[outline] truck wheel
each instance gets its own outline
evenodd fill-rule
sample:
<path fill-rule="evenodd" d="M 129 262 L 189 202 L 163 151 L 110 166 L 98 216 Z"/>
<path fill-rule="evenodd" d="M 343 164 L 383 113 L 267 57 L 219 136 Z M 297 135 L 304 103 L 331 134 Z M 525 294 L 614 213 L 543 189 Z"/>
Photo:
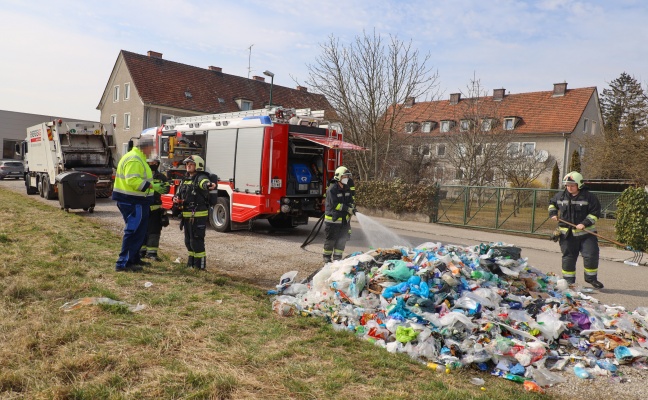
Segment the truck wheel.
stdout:
<path fill-rule="evenodd" d="M 230 206 L 229 199 L 224 197 L 219 197 L 217 200 L 217 204 L 210 208 L 209 217 L 210 224 L 216 231 L 221 232 L 229 232 L 231 229 L 231 223 Z"/>
<path fill-rule="evenodd" d="M 293 218 L 289 216 L 281 214 L 275 216 L 274 217 L 268 218 L 268 221 L 273 228 L 278 229 L 289 229 L 294 227 L 293 220 Z"/>
<path fill-rule="evenodd" d="M 54 192 L 53 188 L 49 181 L 49 177 L 45 174 L 43 182 L 43 187 L 44 197 L 48 200 L 53 200 L 56 196 Z"/>
<path fill-rule="evenodd" d="M 30 180 L 28 175 L 24 175 L 26 176 L 24 177 L 26 190 L 27 195 L 33 195 L 37 193 L 37 189 L 33 187 L 30 186 Z"/>
<path fill-rule="evenodd" d="M 42 175 L 41 174 L 38 178 L 38 182 L 37 184 L 39 196 L 44 198 L 44 191 L 43 182 L 44 180 Z"/>

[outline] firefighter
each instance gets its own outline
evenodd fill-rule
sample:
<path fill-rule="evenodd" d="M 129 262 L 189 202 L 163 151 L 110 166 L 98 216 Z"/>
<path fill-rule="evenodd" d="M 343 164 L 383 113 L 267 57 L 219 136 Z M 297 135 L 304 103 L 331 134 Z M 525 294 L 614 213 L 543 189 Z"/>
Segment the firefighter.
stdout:
<path fill-rule="evenodd" d="M 152 178 L 152 172 L 146 161 L 146 157 L 138 147 L 133 147 L 131 142 L 131 149 L 120 160 L 116 171 L 112 199 L 115 200 L 125 222 L 124 232 L 121 250 L 115 267 L 117 272 L 128 271 L 141 271 L 143 266 L 149 266 L 150 263 L 142 261 L 139 251 L 146 239 L 149 212 L 155 193 L 164 193 L 167 189 L 160 183 L 153 183 Z"/>
<path fill-rule="evenodd" d="M 165 210 L 162 206 L 161 194 L 155 192 L 153 203 L 150 207 L 150 212 L 148 221 L 147 238 L 140 251 L 140 257 L 150 259 L 154 261 L 162 261 L 158 256 L 158 249 L 162 228 L 168 226 L 169 220 Z M 168 179 L 164 174 L 159 171 L 160 162 L 159 158 L 149 158 L 147 162 L 153 174 L 153 182 L 162 183 L 167 187 L 169 186 Z"/>
<path fill-rule="evenodd" d="M 584 267 L 584 280 L 597 289 L 601 289 L 605 286 L 597 279 L 599 260 L 599 249 L 597 237 L 587 232 L 596 232 L 596 223 L 600 216 L 601 207 L 598 198 L 584 187 L 582 175 L 578 172 L 571 172 L 562 179 L 566 190 L 555 195 L 549 202 L 549 215 L 551 219 L 559 222 L 560 235 L 559 240 L 562 256 L 562 276 L 569 284 L 576 284 L 576 264 L 579 253 L 583 256 Z M 559 219 L 574 224 L 575 228 L 559 221 Z"/>
<path fill-rule="evenodd" d="M 326 238 L 324 244 L 323 255 L 323 259 L 325 263 L 341 259 L 350 233 L 350 223 L 351 215 L 355 213 L 355 208 L 353 202 L 353 194 L 349 185 L 351 174 L 346 167 L 340 166 L 335 171 L 334 176 L 330 183 L 326 193 L 325 208 L 325 228 Z"/>
<path fill-rule="evenodd" d="M 204 161 L 200 156 L 191 155 L 182 162 L 185 164 L 187 173 L 177 191 L 177 193 L 174 197 L 174 203 L 180 205 L 182 218 L 180 226 L 185 232 L 185 245 L 188 251 L 188 256 L 187 267 L 191 267 L 203 270 L 206 268 L 206 257 L 204 240 L 206 227 L 208 221 L 209 199 L 209 190 L 215 189 L 217 185 L 211 182 L 208 175 L 204 170 L 205 165 Z"/>

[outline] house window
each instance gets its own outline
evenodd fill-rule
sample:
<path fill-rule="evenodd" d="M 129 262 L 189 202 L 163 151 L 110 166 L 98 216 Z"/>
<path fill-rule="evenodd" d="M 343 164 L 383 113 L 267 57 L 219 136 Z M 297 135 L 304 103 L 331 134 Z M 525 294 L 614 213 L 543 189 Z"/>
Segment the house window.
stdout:
<path fill-rule="evenodd" d="M 124 116 L 124 130 L 128 130 L 130 129 L 131 119 L 131 114 L 129 113 L 125 113 Z"/>
<path fill-rule="evenodd" d="M 129 100 L 130 98 L 130 83 L 125 83 L 124 86 L 124 100 Z"/>
<path fill-rule="evenodd" d="M 452 121 L 448 120 L 444 120 L 446 121 L 441 121 L 441 125 L 440 130 L 442 132 L 449 132 L 452 127 Z"/>
<path fill-rule="evenodd" d="M 513 130 L 515 126 L 515 118 L 506 118 L 504 121 L 504 130 Z"/>
<path fill-rule="evenodd" d="M 113 102 L 118 102 L 119 100 L 119 85 L 118 85 L 114 87 L 113 96 Z"/>
<path fill-rule="evenodd" d="M 484 180 L 487 182 L 493 182 L 495 177 L 494 170 L 490 169 L 492 170 L 487 170 L 485 174 L 484 175 Z"/>
<path fill-rule="evenodd" d="M 482 120 L 481 129 L 482 131 L 486 132 L 491 130 L 492 122 L 492 120 L 490 119 L 484 119 Z"/>
<path fill-rule="evenodd" d="M 475 152 L 474 152 L 476 156 L 482 156 L 484 152 L 484 146 L 481 144 L 477 144 L 475 147 Z"/>
<path fill-rule="evenodd" d="M 445 156 L 446 151 L 446 147 L 445 144 L 438 144 L 436 147 L 436 154 L 438 157 L 442 157 Z"/>
<path fill-rule="evenodd" d="M 110 123 L 114 126 L 116 126 L 117 119 L 117 115 L 115 114 L 114 114 L 110 116 Z"/>
<path fill-rule="evenodd" d="M 465 172 L 463 168 L 457 168 L 455 172 L 455 178 L 456 180 L 460 180 L 464 179 L 465 173 Z"/>
<path fill-rule="evenodd" d="M 460 144 L 457 146 L 458 154 L 459 156 L 464 157 L 465 157 L 467 153 L 466 151 L 466 147 L 464 144 Z"/>
<path fill-rule="evenodd" d="M 470 120 L 461 120 L 460 123 L 460 131 L 467 131 L 469 130 L 471 125 Z"/>
<path fill-rule="evenodd" d="M 444 178 L 444 168 L 440 166 L 436 166 L 438 167 L 435 167 L 434 178 L 435 180 L 442 181 Z"/>
<path fill-rule="evenodd" d="M 424 121 L 422 125 L 422 129 L 421 129 L 423 133 L 430 133 L 432 129 L 432 122 L 430 121 Z"/>
<path fill-rule="evenodd" d="M 241 104 L 241 110 L 244 111 L 251 110 L 252 108 L 252 104 L 254 104 L 250 101 L 242 101 Z"/>
<path fill-rule="evenodd" d="M 523 143 L 522 146 L 522 151 L 524 156 L 533 156 L 535 153 L 535 143 Z"/>
<path fill-rule="evenodd" d="M 168 114 L 161 114 L 160 119 L 160 123 L 161 125 L 165 125 L 167 121 L 168 120 L 172 118 L 173 118 L 173 116 Z"/>
<path fill-rule="evenodd" d="M 415 132 L 418 124 L 415 122 L 409 122 L 407 123 L 406 124 L 406 133 L 410 134 Z"/>
<path fill-rule="evenodd" d="M 419 149 L 419 153 L 424 156 L 429 156 L 430 154 L 430 147 L 427 145 L 420 145 L 418 151 Z"/>
<path fill-rule="evenodd" d="M 597 131 L 597 122 L 593 121 L 592 120 L 591 127 L 591 134 L 595 134 L 597 133 L 596 129 Z"/>
<path fill-rule="evenodd" d="M 583 132 L 587 132 L 588 127 L 588 123 L 589 121 L 587 118 L 583 120 L 583 127 L 582 125 Z"/>
<path fill-rule="evenodd" d="M 512 142 L 508 144 L 508 148 L 507 151 L 508 155 L 513 156 L 519 154 L 520 150 L 520 143 L 518 142 Z"/>

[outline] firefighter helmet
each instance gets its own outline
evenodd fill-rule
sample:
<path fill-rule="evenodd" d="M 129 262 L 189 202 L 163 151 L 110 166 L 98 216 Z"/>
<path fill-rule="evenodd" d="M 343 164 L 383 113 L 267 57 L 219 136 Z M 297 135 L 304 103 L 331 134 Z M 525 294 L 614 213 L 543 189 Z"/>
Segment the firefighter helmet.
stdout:
<path fill-rule="evenodd" d="M 579 172 L 573 171 L 569 173 L 563 178 L 563 184 L 572 183 L 577 185 L 578 189 L 581 189 L 583 186 L 583 177 Z"/>
<path fill-rule="evenodd" d="M 338 181 L 342 181 L 341 180 L 344 175 L 346 175 L 350 176 L 351 174 L 347 168 L 343 166 L 339 166 L 335 171 L 334 176 L 334 180 Z"/>
<path fill-rule="evenodd" d="M 183 161 L 183 164 L 190 162 L 194 163 L 196 166 L 196 171 L 204 171 L 205 164 L 203 158 L 197 155 L 192 155 L 188 157 Z"/>

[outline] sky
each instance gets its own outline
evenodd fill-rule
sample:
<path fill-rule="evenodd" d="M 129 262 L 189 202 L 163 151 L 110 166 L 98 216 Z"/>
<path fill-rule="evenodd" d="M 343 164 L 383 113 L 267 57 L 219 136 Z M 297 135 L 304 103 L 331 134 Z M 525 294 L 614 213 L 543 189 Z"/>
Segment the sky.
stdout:
<path fill-rule="evenodd" d="M 438 72 L 438 88 L 443 99 L 451 93 L 466 92 L 470 81 L 476 78 L 490 95 L 495 88 L 504 88 L 511 93 L 553 90 L 553 83 L 568 82 L 568 88 L 597 86 L 599 94 L 624 71 L 633 76 L 646 87 L 648 80 L 648 3 L 644 0 L 334 0 L 236 0 L 115 0 L 107 1 L 85 0 L 0 0 L 0 18 L 3 22 L 0 44 L 0 110 L 4 110 L 99 121 L 97 107 L 120 50 L 144 54 L 151 50 L 162 53 L 164 59 L 201 67 L 215 66 L 223 68 L 224 73 L 247 77 L 269 70 L 275 74 L 274 84 L 294 88 L 308 79 L 308 65 L 313 65 L 321 54 L 323 45 L 333 36 L 345 45 L 364 33 L 375 32 L 387 38 L 391 35 L 408 42 L 423 55 L 430 54 L 428 65 Z"/>

